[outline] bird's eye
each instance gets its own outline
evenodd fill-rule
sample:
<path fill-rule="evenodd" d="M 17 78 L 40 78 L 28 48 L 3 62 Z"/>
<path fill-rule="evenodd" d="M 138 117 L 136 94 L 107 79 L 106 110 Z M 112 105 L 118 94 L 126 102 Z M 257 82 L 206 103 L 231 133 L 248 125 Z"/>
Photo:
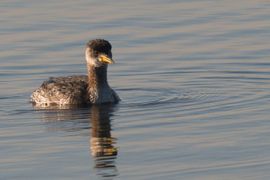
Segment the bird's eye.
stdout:
<path fill-rule="evenodd" d="M 93 52 L 94 57 L 98 57 L 98 52 L 96 51 Z"/>

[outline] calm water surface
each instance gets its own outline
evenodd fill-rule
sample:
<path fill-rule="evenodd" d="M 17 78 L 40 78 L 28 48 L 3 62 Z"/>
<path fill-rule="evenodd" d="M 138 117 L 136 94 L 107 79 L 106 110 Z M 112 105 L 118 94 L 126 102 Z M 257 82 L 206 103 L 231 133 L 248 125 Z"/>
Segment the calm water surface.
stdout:
<path fill-rule="evenodd" d="M 0 4 L 0 63 L 1 88 L 0 93 L 0 179 L 130 179 L 138 180 L 155 179 L 159 180 L 168 179 L 270 179 L 270 17 L 270 2 L 266 0 L 241 0 L 237 1 L 223 0 L 217 1 L 211 0 L 133 1 L 93 1 L 81 0 L 77 1 L 67 0 L 48 1 L 20 0 L 2 0 Z M 31 92 L 50 76 L 57 76 L 86 73 L 84 54 L 84 46 L 87 41 L 94 38 L 106 38 L 113 44 L 114 59 L 118 62 L 109 67 L 109 78 L 111 86 L 116 90 L 122 99 L 121 103 L 115 106 L 95 106 L 91 108 L 65 109 L 36 109 L 28 102 Z"/>

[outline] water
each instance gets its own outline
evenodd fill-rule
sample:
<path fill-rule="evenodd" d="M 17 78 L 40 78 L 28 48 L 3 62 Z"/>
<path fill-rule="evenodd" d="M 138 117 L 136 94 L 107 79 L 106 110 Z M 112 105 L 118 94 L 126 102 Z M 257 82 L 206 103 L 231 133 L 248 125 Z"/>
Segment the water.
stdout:
<path fill-rule="evenodd" d="M 0 2 L 0 48 L 1 74 L 0 107 L 0 179 L 159 179 L 270 179 L 270 110 L 270 4 L 268 0 L 212 1 L 187 0 L 175 1 L 92 1 L 80 0 L 75 2 L 70 0 L 62 1 L 5 0 Z M 106 38 L 112 43 L 114 58 L 117 63 L 109 67 L 109 82 L 123 100 L 118 105 L 76 109 L 40 110 L 33 107 L 28 102 L 31 92 L 50 76 L 58 76 L 85 73 L 84 46 L 87 41 L 94 38 Z"/>

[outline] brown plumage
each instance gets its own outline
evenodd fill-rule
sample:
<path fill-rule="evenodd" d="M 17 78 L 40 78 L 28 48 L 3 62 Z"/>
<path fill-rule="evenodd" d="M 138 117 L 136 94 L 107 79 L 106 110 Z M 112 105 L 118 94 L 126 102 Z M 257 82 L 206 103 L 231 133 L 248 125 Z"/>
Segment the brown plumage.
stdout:
<path fill-rule="evenodd" d="M 33 92 L 31 96 L 31 100 L 36 106 L 65 105 L 77 105 L 92 104 L 113 103 L 117 103 L 120 99 L 113 89 L 111 89 L 107 81 L 107 64 L 111 64 L 115 62 L 112 60 L 111 45 L 108 41 L 101 39 L 96 39 L 88 42 L 86 46 L 85 54 L 87 65 L 88 75 L 79 75 L 63 77 L 52 77 L 48 80 L 43 83 L 38 89 Z"/>

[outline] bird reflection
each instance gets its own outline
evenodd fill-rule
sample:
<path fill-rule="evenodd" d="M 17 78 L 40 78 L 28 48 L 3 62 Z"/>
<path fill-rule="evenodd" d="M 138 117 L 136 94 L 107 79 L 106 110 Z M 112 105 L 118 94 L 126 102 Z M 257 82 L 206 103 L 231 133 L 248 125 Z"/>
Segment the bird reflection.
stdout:
<path fill-rule="evenodd" d="M 112 177 L 117 176 L 118 172 L 115 164 L 115 160 L 118 152 L 117 147 L 115 147 L 116 142 L 116 138 L 112 137 L 111 134 L 111 122 L 110 118 L 112 114 L 113 110 L 111 106 L 109 105 L 101 105 L 97 106 L 92 106 L 91 111 L 91 117 L 92 129 L 91 134 L 90 145 L 91 153 L 95 160 L 95 169 L 97 170 L 97 174 L 102 176 L 103 177 Z"/>
<path fill-rule="evenodd" d="M 109 105 L 95 105 L 91 106 L 89 112 L 89 108 L 67 109 L 42 109 L 42 118 L 46 124 L 49 131 L 63 131 L 70 132 L 79 131 L 79 132 L 89 128 L 89 124 L 91 124 L 90 133 L 90 152 L 94 160 L 94 167 L 96 174 L 102 178 L 107 179 L 113 179 L 113 177 L 117 176 L 118 172 L 115 161 L 117 156 L 118 150 L 116 146 L 116 140 L 111 134 L 111 118 L 115 109 L 115 106 L 107 104 Z M 88 122 L 90 118 L 90 123 Z"/>

